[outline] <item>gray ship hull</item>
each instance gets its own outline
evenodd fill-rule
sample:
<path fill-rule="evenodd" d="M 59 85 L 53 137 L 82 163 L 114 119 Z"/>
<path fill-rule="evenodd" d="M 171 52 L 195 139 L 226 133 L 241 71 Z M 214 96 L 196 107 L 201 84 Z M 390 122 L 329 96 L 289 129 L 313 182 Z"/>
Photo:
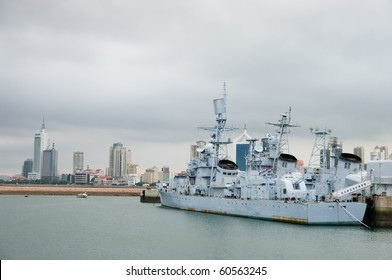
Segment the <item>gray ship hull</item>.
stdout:
<path fill-rule="evenodd" d="M 281 200 L 246 200 L 214 197 L 181 195 L 177 193 L 161 190 L 160 195 L 161 203 L 163 206 L 191 211 L 225 215 L 237 216 L 291 223 L 309 225 L 360 225 L 366 210 L 366 203 L 352 202 L 311 202 L 303 203 L 289 202 Z"/>

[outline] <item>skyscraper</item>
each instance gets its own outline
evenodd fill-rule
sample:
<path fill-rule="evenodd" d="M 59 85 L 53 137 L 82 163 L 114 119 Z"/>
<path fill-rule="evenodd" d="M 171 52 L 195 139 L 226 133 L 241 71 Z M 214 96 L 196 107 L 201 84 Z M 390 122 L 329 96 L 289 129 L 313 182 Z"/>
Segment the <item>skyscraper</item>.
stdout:
<path fill-rule="evenodd" d="M 357 146 L 359 147 L 354 147 L 353 152 L 356 155 L 360 157 L 361 157 L 362 161 L 363 162 L 364 162 L 365 154 L 364 147 L 362 146 Z"/>
<path fill-rule="evenodd" d="M 108 175 L 113 177 L 117 179 L 122 177 L 127 174 L 126 173 L 127 169 L 127 165 L 130 164 L 131 150 L 125 148 L 122 143 L 114 143 L 112 147 L 110 147 L 109 156 L 109 164 Z"/>
<path fill-rule="evenodd" d="M 246 169 L 246 158 L 248 154 L 249 148 L 249 144 L 239 143 L 237 143 L 235 147 L 236 147 L 236 159 L 235 159 L 239 169 L 242 171 L 245 171 Z"/>
<path fill-rule="evenodd" d="M 235 148 L 233 158 L 236 162 L 238 166 L 238 167 L 241 171 L 245 171 L 246 169 L 246 158 L 249 151 L 249 142 L 246 140 L 252 139 L 250 135 L 248 134 L 246 129 L 246 125 L 245 124 L 243 133 L 237 138 L 234 140 L 235 146 Z"/>
<path fill-rule="evenodd" d="M 374 148 L 373 152 L 371 152 L 370 156 L 371 160 L 385 160 L 389 159 L 388 148 L 387 146 L 378 146 L 378 145 Z"/>
<path fill-rule="evenodd" d="M 365 164 L 365 151 L 363 146 L 358 146 L 353 149 L 353 153 L 361 158 L 362 164 L 362 170 L 364 170 Z"/>
<path fill-rule="evenodd" d="M 26 177 L 27 178 L 29 173 L 31 173 L 33 169 L 33 160 L 31 159 L 26 159 L 24 162 L 22 169 L 22 176 Z"/>
<path fill-rule="evenodd" d="M 57 181 L 57 176 L 58 158 L 58 154 L 57 150 L 55 150 L 54 146 L 54 142 L 52 148 L 53 149 L 48 149 L 43 151 L 42 160 L 41 179 L 46 180 L 50 181 L 48 182 L 53 182 Z"/>
<path fill-rule="evenodd" d="M 76 173 L 76 172 L 84 169 L 84 153 L 79 151 L 77 151 L 73 153 L 73 172 Z"/>
<path fill-rule="evenodd" d="M 163 183 L 169 183 L 170 181 L 170 168 L 168 167 L 162 167 L 161 171 L 159 172 L 158 173 L 158 180 Z"/>
<path fill-rule="evenodd" d="M 206 146 L 206 141 L 204 141 L 200 140 L 196 142 L 196 145 L 191 145 L 190 148 L 190 160 L 194 160 L 200 158 L 201 158 L 202 155 L 201 152 L 198 151 L 199 147 L 201 149 Z"/>
<path fill-rule="evenodd" d="M 158 181 L 158 168 L 154 166 L 155 167 L 147 168 L 144 174 L 144 182 L 149 183 L 154 183 Z"/>
<path fill-rule="evenodd" d="M 38 177 L 40 173 L 41 175 L 42 163 L 42 155 L 44 150 L 49 149 L 49 140 L 48 135 L 45 130 L 45 124 L 44 120 L 43 120 L 40 132 L 36 133 L 34 139 L 34 147 L 33 168 L 33 172 L 38 174 Z"/>

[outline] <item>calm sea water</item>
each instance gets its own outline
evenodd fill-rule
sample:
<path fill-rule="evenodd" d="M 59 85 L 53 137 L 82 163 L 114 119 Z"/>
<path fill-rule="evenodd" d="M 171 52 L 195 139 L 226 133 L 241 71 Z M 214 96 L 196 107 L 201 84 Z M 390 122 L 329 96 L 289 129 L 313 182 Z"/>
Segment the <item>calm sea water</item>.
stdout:
<path fill-rule="evenodd" d="M 281 260 L 294 259 L 298 260 L 343 259 L 349 260 L 370 259 L 374 260 L 385 259 L 392 260 L 392 229 L 378 229 L 371 231 L 361 227 L 302 226 L 250 219 L 189 212 L 165 208 L 158 205 L 140 203 L 137 197 L 98 197 L 91 196 L 86 199 L 77 198 L 73 196 L 17 196 L 1 195 L 0 200 L 0 259 L 5 260 L 19 259 L 24 260 L 48 260 L 52 259 L 61 260 L 73 259 L 78 260 L 120 260 L 137 259 L 141 260 L 174 259 L 193 260 L 216 259 L 252 259 Z"/>

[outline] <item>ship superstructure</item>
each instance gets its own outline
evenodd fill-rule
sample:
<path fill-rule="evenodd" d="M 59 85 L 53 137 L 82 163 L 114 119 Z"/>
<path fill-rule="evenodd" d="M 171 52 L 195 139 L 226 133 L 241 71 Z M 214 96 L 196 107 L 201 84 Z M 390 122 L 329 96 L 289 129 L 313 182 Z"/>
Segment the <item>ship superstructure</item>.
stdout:
<path fill-rule="evenodd" d="M 314 173 L 305 175 L 296 170 L 297 159 L 292 155 L 288 153 L 288 137 L 289 129 L 296 126 L 290 124 L 291 118 L 291 108 L 288 113 L 283 114 L 277 123 L 268 123 L 276 127 L 275 133 L 268 134 L 260 141 L 256 139 L 248 139 L 249 149 L 246 160 L 246 171 L 240 171 L 236 163 L 228 159 L 227 145 L 231 143 L 225 136 L 227 131 L 226 124 L 226 97 L 214 100 L 216 123 L 214 127 L 203 128 L 211 133 L 211 141 L 198 149 L 202 156 L 193 160 L 188 164 L 187 173 L 175 176 L 169 185 L 162 184 L 158 187 L 162 206 L 202 212 L 239 216 L 294 223 L 304 224 L 357 225 L 361 223 L 366 209 L 366 204 L 353 201 L 351 194 L 368 186 L 368 182 L 357 182 L 350 189 L 346 189 L 345 178 L 355 171 L 357 159 L 349 154 L 345 154 L 339 159 L 336 171 L 333 176 L 320 176 Z"/>

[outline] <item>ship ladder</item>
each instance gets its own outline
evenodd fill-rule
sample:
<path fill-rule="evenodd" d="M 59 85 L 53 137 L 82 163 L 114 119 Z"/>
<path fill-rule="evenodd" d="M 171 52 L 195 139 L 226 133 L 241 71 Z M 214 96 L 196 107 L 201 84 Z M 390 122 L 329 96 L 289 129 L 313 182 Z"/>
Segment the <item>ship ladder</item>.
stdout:
<path fill-rule="evenodd" d="M 357 221 L 365 227 L 370 230 L 371 230 L 373 229 L 361 221 L 352 214 L 341 204 L 339 200 L 335 200 L 336 202 L 346 213 L 347 214 L 352 218 Z"/>

